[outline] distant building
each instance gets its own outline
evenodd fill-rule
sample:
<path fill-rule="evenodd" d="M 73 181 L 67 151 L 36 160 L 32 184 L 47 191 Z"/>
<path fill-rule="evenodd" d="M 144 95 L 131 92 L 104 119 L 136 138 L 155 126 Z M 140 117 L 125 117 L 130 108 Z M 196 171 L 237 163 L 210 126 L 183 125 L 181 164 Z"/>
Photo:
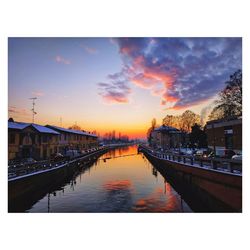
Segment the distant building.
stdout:
<path fill-rule="evenodd" d="M 163 125 L 158 128 L 154 129 L 151 133 L 151 146 L 155 148 L 160 148 L 164 149 L 177 148 L 181 146 L 183 139 L 183 133 L 179 130 L 173 127 Z"/>
<path fill-rule="evenodd" d="M 206 126 L 206 130 L 208 145 L 208 147 L 214 150 L 225 149 L 231 149 L 235 151 L 236 153 L 242 151 L 242 119 L 240 116 L 239 118 L 225 119 L 214 120 L 212 121 L 207 122 Z"/>
<path fill-rule="evenodd" d="M 37 124 L 17 122 L 13 122 L 9 121 L 8 124 L 8 156 L 9 160 L 14 159 L 32 158 L 37 159 L 44 159 L 48 158 L 52 154 L 58 152 L 58 138 L 60 134 L 54 130 Z"/>
<path fill-rule="evenodd" d="M 58 145 L 59 149 L 59 152 L 63 154 L 69 149 L 83 150 L 92 148 L 98 146 L 98 139 L 97 135 L 82 131 L 69 129 L 64 128 L 50 125 L 45 126 L 56 131 L 60 133 Z"/>

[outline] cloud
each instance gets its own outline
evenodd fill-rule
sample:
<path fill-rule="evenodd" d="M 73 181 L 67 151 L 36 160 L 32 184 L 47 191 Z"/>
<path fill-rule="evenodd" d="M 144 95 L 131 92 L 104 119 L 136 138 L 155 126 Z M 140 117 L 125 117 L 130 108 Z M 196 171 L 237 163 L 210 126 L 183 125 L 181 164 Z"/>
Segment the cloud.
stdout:
<path fill-rule="evenodd" d="M 124 72 L 119 72 L 117 73 L 108 75 L 107 78 L 108 81 L 104 83 L 103 82 L 99 83 L 98 84 L 99 95 L 103 98 L 104 102 L 110 104 L 120 104 L 129 103 L 129 96 L 131 92 L 131 88 L 129 86 L 126 78 L 124 78 Z"/>
<path fill-rule="evenodd" d="M 29 116 L 30 114 L 27 110 L 22 108 L 18 108 L 15 106 L 10 106 L 9 105 L 8 110 L 10 117 L 11 115 L 20 116 Z"/>
<path fill-rule="evenodd" d="M 118 78 L 122 78 L 124 83 L 128 84 L 131 83 L 141 88 L 147 89 L 154 95 L 159 95 L 161 98 L 161 105 L 167 105 L 171 108 L 176 109 L 181 109 L 204 102 L 214 96 L 225 87 L 225 82 L 234 71 L 242 68 L 242 42 L 241 38 L 119 38 L 111 40 L 119 46 L 119 51 L 124 65 L 121 71 L 112 75 L 108 78 L 113 81 L 112 86 L 116 85 L 114 81 Z M 126 92 L 127 95 L 131 92 Z"/>
<path fill-rule="evenodd" d="M 81 47 L 84 48 L 85 51 L 90 54 L 97 54 L 98 52 L 99 51 L 95 48 L 87 46 L 88 45 L 81 44 Z"/>
<path fill-rule="evenodd" d="M 37 97 L 39 97 L 44 96 L 44 92 L 40 91 L 34 91 L 30 92 L 33 93 L 31 94 Z"/>
<path fill-rule="evenodd" d="M 85 47 L 85 50 L 90 54 L 97 54 L 98 52 L 98 50 L 94 48 L 89 47 Z"/>
<path fill-rule="evenodd" d="M 59 55 L 58 54 L 55 58 L 55 60 L 58 64 L 59 63 L 67 65 L 71 64 L 71 61 L 67 59 L 66 59 L 63 57 Z"/>
<path fill-rule="evenodd" d="M 99 88 L 99 95 L 102 96 L 102 97 L 105 102 L 106 103 L 110 104 L 115 103 L 128 103 L 129 101 L 128 95 L 132 92 L 131 91 L 130 87 L 128 87 L 126 83 L 122 81 L 114 81 L 116 82 L 106 83 L 100 83 L 98 84 Z"/>

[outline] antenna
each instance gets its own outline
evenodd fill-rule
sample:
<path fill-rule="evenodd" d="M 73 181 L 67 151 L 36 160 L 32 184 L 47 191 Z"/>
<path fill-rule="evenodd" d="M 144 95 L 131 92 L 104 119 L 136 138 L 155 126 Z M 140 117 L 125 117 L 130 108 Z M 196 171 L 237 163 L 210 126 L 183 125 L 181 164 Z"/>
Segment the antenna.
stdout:
<path fill-rule="evenodd" d="M 38 97 L 34 97 L 32 98 L 28 98 L 32 100 L 32 110 L 31 108 L 32 114 L 32 123 L 34 123 L 34 117 L 37 113 L 37 111 L 36 113 L 34 108 L 35 106 L 35 101 L 37 98 Z"/>

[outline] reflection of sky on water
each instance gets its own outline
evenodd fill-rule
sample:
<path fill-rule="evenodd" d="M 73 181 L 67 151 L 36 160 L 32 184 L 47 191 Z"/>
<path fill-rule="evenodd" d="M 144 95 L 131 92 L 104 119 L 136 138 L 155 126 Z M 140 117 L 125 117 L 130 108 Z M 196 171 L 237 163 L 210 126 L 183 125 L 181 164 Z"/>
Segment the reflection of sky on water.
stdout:
<path fill-rule="evenodd" d="M 48 196 L 45 197 L 35 204 L 30 210 L 30 212 L 47 212 L 49 207 L 49 212 L 183 212 L 192 211 L 171 186 L 168 182 L 166 182 L 159 172 L 157 172 L 143 155 L 135 155 L 138 149 L 134 146 L 124 148 L 116 149 L 109 152 L 104 155 L 90 168 L 84 171 L 60 190 L 56 191 Z"/>

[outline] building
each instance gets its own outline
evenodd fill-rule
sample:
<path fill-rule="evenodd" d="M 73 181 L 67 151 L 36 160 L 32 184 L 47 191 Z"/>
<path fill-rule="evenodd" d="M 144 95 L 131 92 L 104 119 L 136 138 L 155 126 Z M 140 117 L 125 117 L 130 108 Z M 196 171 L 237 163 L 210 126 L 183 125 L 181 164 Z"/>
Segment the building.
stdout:
<path fill-rule="evenodd" d="M 98 146 L 98 139 L 97 135 L 82 131 L 63 128 L 57 126 L 47 125 L 45 126 L 56 131 L 60 134 L 58 144 L 59 148 L 59 152 L 63 154 L 68 150 L 70 149 L 83 150 L 92 148 Z"/>
<path fill-rule="evenodd" d="M 54 130 L 37 124 L 17 122 L 13 122 L 9 121 L 8 124 L 8 156 L 9 160 L 15 159 L 32 158 L 36 159 L 36 160 L 49 158 L 54 153 L 58 152 L 58 139 L 60 134 Z"/>
<path fill-rule="evenodd" d="M 215 120 L 207 122 L 206 126 L 206 130 L 208 145 L 209 148 L 216 151 L 220 149 L 231 149 L 235 151 L 236 153 L 240 153 L 242 150 L 242 117 L 237 117 L 239 118 L 223 119 Z"/>
<path fill-rule="evenodd" d="M 154 129 L 151 133 L 151 146 L 155 148 L 168 149 L 173 148 L 177 148 L 181 146 L 183 134 L 181 131 L 173 127 L 163 125 L 158 128 Z"/>
<path fill-rule="evenodd" d="M 79 150 L 83 150 L 92 148 L 98 146 L 98 138 L 96 135 L 82 131 L 72 130 L 54 126 L 49 125 L 43 126 L 37 124 L 9 121 L 8 124 L 8 156 L 9 160 L 18 159 L 28 158 L 32 158 L 36 160 L 46 159 L 50 158 L 52 154 L 59 153 L 65 154 L 67 150 L 72 149 Z"/>

